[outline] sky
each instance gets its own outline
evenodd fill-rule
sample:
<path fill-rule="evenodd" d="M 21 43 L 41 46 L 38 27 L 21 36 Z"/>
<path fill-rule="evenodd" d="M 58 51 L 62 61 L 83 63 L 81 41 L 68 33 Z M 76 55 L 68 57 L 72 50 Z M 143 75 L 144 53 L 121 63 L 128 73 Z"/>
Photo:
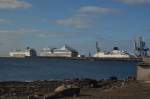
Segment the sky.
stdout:
<path fill-rule="evenodd" d="M 141 36 L 146 40 L 148 47 L 150 43 L 150 0 L 0 0 L 0 56 L 8 56 L 9 51 L 16 49 L 23 49 L 28 46 L 37 49 L 38 53 L 42 48 L 49 47 L 55 47 L 59 48 L 65 44 L 67 44 L 76 49 L 82 54 L 88 54 L 90 50 L 90 52 L 95 54 L 95 45 L 96 41 L 99 42 L 100 47 L 105 50 L 111 50 L 114 46 L 118 46 L 122 50 L 126 50 L 132 53 L 133 49 L 133 41 L 136 37 Z"/>

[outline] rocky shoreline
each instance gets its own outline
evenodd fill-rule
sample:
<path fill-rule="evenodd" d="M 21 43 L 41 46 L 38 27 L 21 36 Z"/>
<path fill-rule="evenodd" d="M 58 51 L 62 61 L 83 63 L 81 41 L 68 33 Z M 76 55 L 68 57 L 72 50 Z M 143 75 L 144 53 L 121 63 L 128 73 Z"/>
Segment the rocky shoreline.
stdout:
<path fill-rule="evenodd" d="M 150 99 L 150 95 L 149 97 L 150 91 L 150 85 L 149 83 L 145 83 L 138 81 L 136 81 L 134 77 L 129 77 L 128 79 L 124 80 L 119 80 L 115 77 L 110 77 L 109 79 L 103 80 L 105 79 L 100 80 L 88 79 L 74 79 L 70 80 L 54 81 L 55 80 L 51 81 L 46 80 L 42 81 L 22 82 L 16 81 L 0 82 L 0 99 L 61 99 L 85 99 L 135 99 L 144 99 Z M 79 92 L 81 94 L 79 94 L 75 96 L 74 95 L 68 96 L 68 92 L 69 93 L 74 90 L 73 88 L 75 87 L 69 87 L 72 89 L 67 91 L 67 94 L 62 94 L 62 92 L 58 93 L 55 92 L 56 88 L 63 85 L 71 85 L 78 86 Z"/>

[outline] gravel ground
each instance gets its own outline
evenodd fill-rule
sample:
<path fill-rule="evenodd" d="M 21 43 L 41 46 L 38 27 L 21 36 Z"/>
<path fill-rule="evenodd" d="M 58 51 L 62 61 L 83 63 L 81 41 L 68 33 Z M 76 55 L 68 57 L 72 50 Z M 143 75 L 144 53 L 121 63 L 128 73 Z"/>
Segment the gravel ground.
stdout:
<path fill-rule="evenodd" d="M 50 99 L 150 99 L 150 83 L 138 82 L 140 81 L 132 80 L 131 81 L 117 80 L 114 81 L 110 80 L 98 81 L 96 85 L 94 87 L 93 84 L 90 82 L 94 82 L 95 85 L 95 81 L 87 80 L 82 80 L 84 81 L 78 80 L 79 83 L 80 81 L 80 95 L 77 97 L 65 97 L 63 96 L 59 98 L 47 98 Z M 48 96 L 54 93 L 54 89 L 63 84 L 65 83 L 62 81 L 35 81 L 33 82 L 0 82 L 0 99 L 28 99 L 28 96 L 34 95 L 38 95 L 38 98 L 30 98 L 33 99 L 44 99 L 44 96 Z"/>
<path fill-rule="evenodd" d="M 106 89 L 98 88 L 82 89 L 81 91 L 81 95 L 79 97 L 73 98 L 63 98 L 66 99 L 150 99 L 150 83 L 136 82 L 131 82 L 121 87 L 117 88 L 114 87 Z"/>

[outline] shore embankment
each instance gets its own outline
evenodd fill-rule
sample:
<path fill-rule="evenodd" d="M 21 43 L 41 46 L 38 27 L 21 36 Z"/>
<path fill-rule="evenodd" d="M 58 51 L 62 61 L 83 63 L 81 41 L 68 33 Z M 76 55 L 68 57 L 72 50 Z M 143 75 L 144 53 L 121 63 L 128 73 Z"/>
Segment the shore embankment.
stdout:
<path fill-rule="evenodd" d="M 54 81 L 47 81 L 49 80 L 41 81 L 24 82 L 14 81 L 0 82 L 0 99 L 67 99 L 65 98 L 70 99 L 144 99 L 150 99 L 150 95 L 149 97 L 150 91 L 150 83 L 143 83 L 145 82 L 135 80 L 135 78 L 131 77 L 125 80 L 119 80 L 115 77 L 111 77 L 108 79 L 97 80 L 91 79 L 76 79 L 70 80 Z M 56 88 L 63 85 L 77 85 L 80 90 L 80 94 L 76 97 L 70 96 L 66 96 L 63 94 L 58 94 L 54 92 Z M 69 90 L 68 92 L 71 91 L 73 90 Z M 55 97 L 52 96 L 56 95 L 55 96 Z"/>

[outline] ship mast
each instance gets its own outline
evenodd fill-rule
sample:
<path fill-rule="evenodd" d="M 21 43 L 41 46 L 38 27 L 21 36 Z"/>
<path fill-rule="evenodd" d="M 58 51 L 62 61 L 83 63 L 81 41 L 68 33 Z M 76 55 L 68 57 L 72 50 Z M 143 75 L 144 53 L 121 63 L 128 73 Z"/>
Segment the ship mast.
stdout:
<path fill-rule="evenodd" d="M 100 48 L 98 42 L 96 42 L 96 49 L 97 53 L 100 52 L 101 49 Z"/>

